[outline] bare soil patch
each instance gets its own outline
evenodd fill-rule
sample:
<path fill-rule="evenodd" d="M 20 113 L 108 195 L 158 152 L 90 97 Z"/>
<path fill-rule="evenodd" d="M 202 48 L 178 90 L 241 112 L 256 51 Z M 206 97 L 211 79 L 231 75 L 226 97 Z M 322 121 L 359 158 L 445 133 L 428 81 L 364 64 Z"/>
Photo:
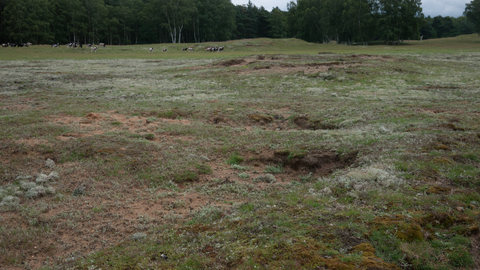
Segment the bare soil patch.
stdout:
<path fill-rule="evenodd" d="M 321 72 L 326 72 L 333 68 L 344 69 L 366 66 L 372 66 L 374 62 L 395 61 L 395 58 L 387 56 L 361 55 L 351 55 L 325 54 L 327 57 L 314 58 L 302 56 L 265 55 L 251 56 L 240 59 L 234 59 L 211 65 L 192 67 L 186 69 L 196 70 L 218 66 L 234 68 L 239 67 L 248 67 L 248 69 L 243 69 L 239 70 L 235 69 L 225 71 L 232 72 L 239 74 L 265 74 L 282 73 L 284 74 L 301 72 L 304 74 L 309 74 Z"/>
<path fill-rule="evenodd" d="M 295 173 L 300 172 L 307 173 L 312 172 L 317 175 L 327 175 L 331 173 L 336 169 L 341 169 L 350 166 L 355 163 L 357 157 L 358 151 L 354 151 L 344 155 L 340 155 L 334 152 L 326 151 L 310 151 L 310 152 L 282 150 L 271 152 L 264 152 L 257 157 L 260 162 L 264 164 L 283 164 L 286 173 Z"/>
<path fill-rule="evenodd" d="M 224 62 L 219 63 L 218 65 L 225 66 L 223 67 L 228 67 L 242 65 L 246 63 L 248 63 L 243 59 L 231 59 L 233 60 L 229 60 Z"/>

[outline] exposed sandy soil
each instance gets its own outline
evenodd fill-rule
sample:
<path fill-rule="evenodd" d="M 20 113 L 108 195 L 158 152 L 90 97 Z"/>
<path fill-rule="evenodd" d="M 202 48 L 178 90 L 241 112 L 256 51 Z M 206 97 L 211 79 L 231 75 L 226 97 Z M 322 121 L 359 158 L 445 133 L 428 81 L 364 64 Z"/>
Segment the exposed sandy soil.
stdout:
<path fill-rule="evenodd" d="M 28 265 L 34 269 L 40 268 L 48 258 L 65 259 L 76 257 L 114 245 L 129 238 L 135 233 L 141 232 L 168 222 L 190 219 L 191 214 L 209 205 L 226 208 L 235 203 L 245 202 L 246 198 L 236 195 L 223 195 L 210 197 L 194 191 L 196 186 L 207 185 L 219 186 L 227 184 L 237 184 L 247 186 L 254 192 L 272 188 L 281 189 L 301 174 L 305 175 L 311 172 L 316 176 L 328 174 L 334 169 L 351 165 L 355 160 L 340 159 L 333 153 L 315 153 L 288 161 L 286 157 L 265 148 L 255 154 L 243 153 L 247 160 L 255 156 L 255 161 L 245 163 L 254 170 L 249 172 L 249 179 L 242 179 L 237 176 L 241 171 L 234 170 L 221 159 L 213 157 L 205 163 L 213 169 L 212 174 L 199 176 L 195 183 L 179 184 L 180 192 L 158 189 L 151 193 L 145 185 L 124 186 L 111 181 L 98 181 L 94 171 L 82 167 L 76 162 L 66 162 L 58 165 L 54 170 L 60 173 L 61 178 L 54 186 L 69 198 L 66 204 L 52 197 L 44 197 L 37 200 L 22 200 L 22 205 L 37 206 L 40 200 L 46 206 L 38 216 L 38 225 L 47 224 L 52 229 L 47 238 L 39 239 L 29 248 L 16 250 L 17 255 L 22 258 L 23 264 Z M 92 137 L 110 132 L 126 132 L 144 135 L 150 133 L 156 134 L 151 143 L 173 144 L 179 140 L 193 142 L 195 138 L 167 132 L 161 133 L 155 132 L 163 125 L 191 125 L 193 120 L 161 118 L 150 122 L 148 115 L 127 116 L 114 111 L 88 113 L 82 117 L 63 115 L 50 115 L 43 120 L 56 125 L 68 126 L 78 131 L 61 134 L 55 138 L 60 142 Z M 48 173 L 54 169 L 46 169 L 43 164 L 47 158 L 56 159 L 51 154 L 38 152 L 38 146 L 51 144 L 45 140 L 33 139 L 13 141 L 13 145 L 23 145 L 29 147 L 21 152 L 13 152 L 7 157 L 2 158 L 2 162 L 9 163 L 17 157 L 29 156 L 38 162 L 29 168 L 30 173 L 42 171 Z M 289 108 L 283 108 L 281 114 L 274 117 L 260 118 L 252 117 L 243 125 L 245 132 L 251 132 L 253 126 L 263 125 L 269 128 L 289 128 L 284 120 L 288 115 Z M 276 175 L 277 180 L 275 184 L 260 182 L 256 183 L 251 180 L 265 174 L 265 167 L 281 162 L 286 163 L 284 173 Z M 3 226 L 11 227 L 20 226 L 26 228 L 30 226 L 25 218 L 18 212 L 1 213 Z M 220 115 L 204 121 L 212 125 L 242 125 L 242 123 L 233 123 Z M 84 187 L 86 195 L 76 197 L 71 195 L 80 186 Z M 115 150 L 104 150 L 119 152 L 126 151 L 122 148 Z M 219 179 L 215 184 L 209 179 Z"/>
<path fill-rule="evenodd" d="M 382 61 L 389 62 L 397 60 L 395 58 L 387 56 L 362 55 L 338 56 L 338 59 L 331 61 L 332 54 L 329 54 L 329 58 L 321 61 L 313 61 L 313 59 L 304 58 L 306 59 L 292 57 L 288 59 L 292 63 L 285 63 L 286 59 L 277 55 L 260 55 L 256 57 L 250 57 L 240 58 L 203 66 L 190 67 L 185 69 L 196 70 L 217 67 L 227 67 L 232 69 L 226 69 L 225 72 L 231 72 L 239 74 L 288 74 L 301 72 L 305 74 L 321 73 L 326 72 L 334 68 L 345 68 L 367 66 L 373 66 L 373 64 L 367 61 Z M 310 62 L 300 62 L 297 60 L 307 60 Z"/>

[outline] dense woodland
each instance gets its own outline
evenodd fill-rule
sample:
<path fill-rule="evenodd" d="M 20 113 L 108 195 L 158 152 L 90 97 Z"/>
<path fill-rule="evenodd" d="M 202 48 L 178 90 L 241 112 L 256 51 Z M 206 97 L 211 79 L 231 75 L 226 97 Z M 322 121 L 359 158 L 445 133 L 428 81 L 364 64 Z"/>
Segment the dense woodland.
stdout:
<path fill-rule="evenodd" d="M 42 44 L 75 42 L 80 43 L 103 43 L 117 45 L 163 43 L 195 43 L 259 37 L 282 38 L 296 37 L 307 41 L 326 43 L 333 41 L 345 44 L 368 44 L 375 40 L 394 43 L 407 39 L 434 38 L 446 37 L 473 33 L 478 15 L 478 0 L 467 5 L 465 16 L 457 18 L 439 16 L 432 18 L 423 16 L 420 0 L 300 0 L 289 2 L 287 11 L 282 11 L 278 7 L 269 11 L 250 2 L 246 5 L 233 5 L 230 0 L 0 0 L 0 42 L 9 42 Z"/>

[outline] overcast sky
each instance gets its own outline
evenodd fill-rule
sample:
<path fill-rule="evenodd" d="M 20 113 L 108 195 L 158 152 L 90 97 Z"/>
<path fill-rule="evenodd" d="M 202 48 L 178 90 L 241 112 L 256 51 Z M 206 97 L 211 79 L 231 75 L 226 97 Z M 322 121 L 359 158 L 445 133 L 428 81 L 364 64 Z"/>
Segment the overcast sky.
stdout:
<path fill-rule="evenodd" d="M 470 2 L 473 0 L 422 0 L 422 4 L 423 12 L 425 16 L 429 16 L 429 15 L 433 17 L 439 15 L 444 16 L 448 16 L 457 17 L 462 15 L 465 8 L 465 4 Z M 287 10 L 287 4 L 291 0 L 251 0 L 254 5 L 258 7 L 262 6 L 269 11 L 273 8 L 278 6 L 282 10 Z M 249 0 L 232 0 L 232 4 L 239 5 L 247 4 Z"/>

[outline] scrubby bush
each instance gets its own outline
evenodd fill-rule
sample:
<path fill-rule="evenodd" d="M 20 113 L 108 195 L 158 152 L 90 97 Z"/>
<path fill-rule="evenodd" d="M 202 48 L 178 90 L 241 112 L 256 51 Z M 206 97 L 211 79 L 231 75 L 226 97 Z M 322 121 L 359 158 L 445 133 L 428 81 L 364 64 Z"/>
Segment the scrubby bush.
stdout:
<path fill-rule="evenodd" d="M 266 174 L 261 176 L 260 176 L 254 179 L 253 182 L 255 183 L 260 182 L 271 183 L 275 183 L 276 181 L 276 177 L 271 174 Z"/>

